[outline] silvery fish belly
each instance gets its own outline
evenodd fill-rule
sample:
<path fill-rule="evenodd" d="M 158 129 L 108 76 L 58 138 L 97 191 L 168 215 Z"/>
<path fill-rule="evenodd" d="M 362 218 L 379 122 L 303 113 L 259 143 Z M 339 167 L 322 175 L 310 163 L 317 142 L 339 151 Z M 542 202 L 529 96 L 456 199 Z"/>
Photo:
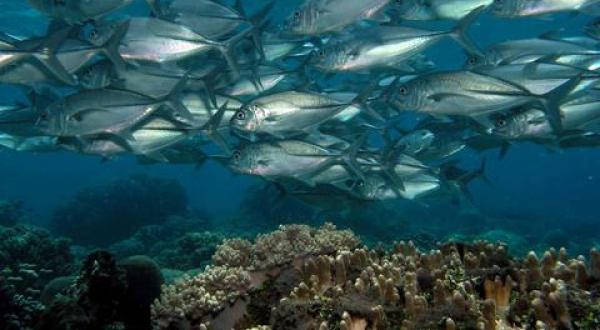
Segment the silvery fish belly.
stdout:
<path fill-rule="evenodd" d="M 491 11 L 498 16 L 513 17 L 533 16 L 568 11 L 581 11 L 585 12 L 588 7 L 599 4 L 598 0 L 504 0 L 500 1 L 495 1 Z"/>

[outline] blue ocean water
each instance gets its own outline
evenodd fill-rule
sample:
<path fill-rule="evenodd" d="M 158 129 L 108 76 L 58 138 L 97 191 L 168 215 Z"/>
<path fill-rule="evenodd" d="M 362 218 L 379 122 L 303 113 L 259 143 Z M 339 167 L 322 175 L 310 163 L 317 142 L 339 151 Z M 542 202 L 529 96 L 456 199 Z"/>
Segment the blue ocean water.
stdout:
<path fill-rule="evenodd" d="M 526 237 L 543 235 L 553 230 L 564 230 L 572 242 L 578 242 L 580 235 L 593 238 L 594 244 L 600 244 L 600 235 L 598 203 L 600 199 L 600 148 L 561 149 L 530 143 L 514 143 L 504 159 L 498 159 L 497 150 L 485 151 L 482 155 L 474 154 L 460 155 L 461 161 L 468 166 L 477 166 L 482 156 L 488 160 L 487 175 L 492 183 L 474 182 L 471 188 L 473 203 L 469 206 L 449 204 L 423 204 L 399 202 L 391 206 L 399 218 L 417 228 L 421 225 L 434 229 L 437 224 L 446 231 L 468 227 L 478 226 L 480 232 L 506 228 Z M 46 153 L 24 153 L 1 149 L 0 154 L 0 200 L 22 200 L 34 223 L 43 224 L 47 223 L 56 207 L 70 200 L 79 190 L 140 173 L 177 180 L 186 190 L 190 207 L 210 214 L 216 223 L 227 224 L 230 219 L 239 216 L 240 203 L 247 197 L 248 188 L 263 183 L 261 179 L 234 174 L 217 162 L 209 161 L 200 168 L 187 165 L 139 165 L 132 156 L 121 156 L 108 160 L 66 152 Z M 558 14 L 549 19 L 499 19 L 485 12 L 469 33 L 481 48 L 505 40 L 534 37 L 549 31 L 563 29 L 562 34 L 568 36 L 582 35 L 581 29 L 592 17 L 584 15 Z M 0 4 L 0 30 L 17 35 L 42 34 L 49 20 L 18 0 L 3 0 Z M 466 60 L 463 51 L 452 41 L 444 41 L 426 51 L 441 69 L 460 68 Z M 300 1 L 278 1 L 272 15 L 277 20 L 286 16 L 298 5 Z M 148 10 L 144 1 L 137 1 L 132 5 L 117 15 L 146 15 Z M 393 219 L 383 219 L 374 214 L 369 227 L 385 223 L 385 228 L 395 228 Z M 3 99 L 12 99 L 17 89 L 4 85 L 0 87 L 0 94 Z M 247 6 L 261 6 L 262 1 L 247 1 Z M 420 24 L 430 26 L 449 26 L 443 22 Z M 403 226 L 397 225 L 398 234 L 402 235 Z M 281 214 L 282 219 L 289 220 L 290 214 Z M 279 221 L 276 212 L 270 222 Z M 356 222 L 348 222 L 348 226 L 357 226 Z M 265 203 L 261 207 L 270 208 L 271 204 Z M 335 212 L 327 216 L 336 218 Z M 339 215 L 341 225 L 345 220 Z M 293 219 L 300 223 L 304 219 Z"/>

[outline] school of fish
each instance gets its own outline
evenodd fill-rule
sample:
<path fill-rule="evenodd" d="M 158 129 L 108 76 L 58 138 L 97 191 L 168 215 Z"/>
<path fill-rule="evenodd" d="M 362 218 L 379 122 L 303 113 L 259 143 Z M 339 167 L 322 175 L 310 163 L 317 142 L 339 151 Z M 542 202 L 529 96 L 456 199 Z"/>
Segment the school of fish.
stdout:
<path fill-rule="evenodd" d="M 456 156 L 464 152 L 497 149 L 502 158 L 513 144 L 527 140 L 553 149 L 600 146 L 600 18 L 600 0 L 306 0 L 280 22 L 274 22 L 271 12 L 275 3 L 261 0 L 252 12 L 244 2 L 227 3 L 216 0 L 146 0 L 149 15 L 136 17 L 117 15 L 135 0 L 27 0 L 30 6 L 52 20 L 45 36 L 19 36 L 0 32 L 0 83 L 19 87 L 26 101 L 2 101 L 0 105 L 0 146 L 14 150 L 38 152 L 69 151 L 109 159 L 126 154 L 136 155 L 141 163 L 201 164 L 208 159 L 217 161 L 237 173 L 261 177 L 287 193 L 301 197 L 333 196 L 348 200 L 373 201 L 402 199 L 417 200 L 469 194 L 468 185 L 476 178 L 485 179 L 485 159 L 474 169 L 460 168 Z M 503 41 L 481 49 L 468 35 L 484 14 L 507 20 L 522 17 L 541 19 L 563 12 L 590 16 L 590 23 L 577 35 L 564 35 L 554 30 L 535 38 Z M 423 52 L 446 39 L 463 48 L 468 57 L 461 70 L 440 70 Z M 434 21 L 448 21 L 447 29 L 421 28 Z"/>

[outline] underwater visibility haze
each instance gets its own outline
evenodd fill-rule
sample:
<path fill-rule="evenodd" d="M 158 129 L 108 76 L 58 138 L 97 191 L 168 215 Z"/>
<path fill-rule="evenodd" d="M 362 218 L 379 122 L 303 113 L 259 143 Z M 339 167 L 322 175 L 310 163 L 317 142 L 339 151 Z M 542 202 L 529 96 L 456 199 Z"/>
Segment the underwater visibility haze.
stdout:
<path fill-rule="evenodd" d="M 364 330 L 369 329 L 600 329 L 600 0 L 271 0 L 0 0 L 0 330 L 27 329 L 240 329 Z"/>

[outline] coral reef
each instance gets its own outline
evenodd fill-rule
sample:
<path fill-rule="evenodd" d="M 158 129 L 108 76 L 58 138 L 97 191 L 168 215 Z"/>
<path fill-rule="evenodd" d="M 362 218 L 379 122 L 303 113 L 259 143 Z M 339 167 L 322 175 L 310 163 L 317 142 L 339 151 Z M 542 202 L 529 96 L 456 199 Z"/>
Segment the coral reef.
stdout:
<path fill-rule="evenodd" d="M 453 242 L 441 245 L 427 253 L 422 252 L 411 242 L 399 242 L 392 250 L 360 248 L 360 241 L 350 232 L 337 230 L 329 224 L 317 230 L 307 226 L 289 225 L 269 234 L 259 236 L 255 242 L 236 239 L 226 241 L 213 256 L 215 265 L 194 277 L 188 277 L 164 288 L 161 296 L 152 307 L 154 329 L 453 329 L 599 329 L 600 323 L 600 252 L 592 250 L 588 264 L 582 256 L 570 258 L 565 249 L 547 251 L 540 259 L 533 251 L 521 260 L 509 256 L 506 245 L 479 241 L 469 244 Z"/>
<path fill-rule="evenodd" d="M 70 274 L 73 269 L 73 259 L 69 248 L 70 240 L 63 238 L 55 238 L 47 231 L 41 228 L 27 225 L 17 225 L 12 227 L 0 227 L 0 274 L 19 294 L 36 299 L 40 296 L 41 290 L 49 281 L 55 277 Z"/>
<path fill-rule="evenodd" d="M 55 210 L 51 223 L 51 227 L 55 233 L 72 238 L 75 244 L 105 246 L 124 239 L 132 235 L 142 226 L 152 224 L 159 224 L 165 222 L 168 216 L 177 215 L 185 215 L 187 211 L 187 198 L 184 189 L 177 181 L 150 177 L 143 175 L 136 175 L 126 179 L 122 179 L 100 186 L 85 189 L 81 191 L 69 202 Z"/>
<path fill-rule="evenodd" d="M 8 283 L 4 277 L 0 276 L 0 329 L 7 330 L 26 330 L 33 329 L 34 324 L 37 322 L 37 318 L 43 309 L 43 306 L 33 298 L 27 297 L 19 294 L 14 291 L 14 287 Z"/>
<path fill-rule="evenodd" d="M 12 201 L 0 200 L 0 226 L 7 226 L 5 227 L 13 226 L 18 223 L 21 222 L 24 216 L 23 207 L 23 202 L 19 201 Z"/>

